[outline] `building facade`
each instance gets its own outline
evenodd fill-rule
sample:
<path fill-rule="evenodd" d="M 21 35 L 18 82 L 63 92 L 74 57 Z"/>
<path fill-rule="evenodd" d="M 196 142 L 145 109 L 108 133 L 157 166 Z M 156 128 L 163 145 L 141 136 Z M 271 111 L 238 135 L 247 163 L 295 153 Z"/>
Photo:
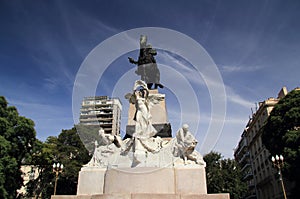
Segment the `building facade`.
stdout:
<path fill-rule="evenodd" d="M 120 130 L 121 116 L 122 105 L 119 99 L 117 98 L 110 98 L 107 96 L 96 96 L 94 97 L 85 97 L 82 102 L 82 106 L 80 112 L 80 125 L 97 126 L 98 126 L 104 129 L 105 133 L 109 133 L 113 135 L 118 135 L 120 134 Z"/>
<path fill-rule="evenodd" d="M 236 160 L 240 165 L 244 174 L 243 180 L 248 184 L 248 190 L 247 195 L 244 196 L 245 199 L 255 198 L 260 199 L 271 199 L 282 198 L 283 195 L 280 183 L 277 177 L 277 170 L 274 168 L 270 159 L 270 154 L 267 150 L 262 143 L 262 133 L 261 129 L 271 112 L 274 107 L 278 102 L 282 98 L 288 93 L 286 88 L 284 86 L 279 93 L 277 98 L 270 98 L 262 102 L 260 102 L 258 107 L 249 120 L 242 134 L 238 145 L 235 150 L 234 155 Z"/>

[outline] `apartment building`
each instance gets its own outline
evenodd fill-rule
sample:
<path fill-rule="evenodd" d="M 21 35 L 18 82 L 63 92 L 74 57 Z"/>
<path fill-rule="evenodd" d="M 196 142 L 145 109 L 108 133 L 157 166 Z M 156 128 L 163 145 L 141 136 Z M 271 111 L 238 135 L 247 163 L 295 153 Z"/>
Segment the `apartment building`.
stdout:
<path fill-rule="evenodd" d="M 96 96 L 94 97 L 85 97 L 82 102 L 82 106 L 80 112 L 80 125 L 97 126 L 98 126 L 104 129 L 105 133 L 109 133 L 115 135 L 116 135 L 120 134 L 120 130 L 121 116 L 122 105 L 119 99 L 117 98 L 111 98 L 107 96 Z"/>
<path fill-rule="evenodd" d="M 250 118 L 241 136 L 241 138 L 235 150 L 234 155 L 236 160 L 240 165 L 244 174 L 243 180 L 247 183 L 248 187 L 248 191 L 244 198 L 245 199 L 271 199 L 282 198 L 282 191 L 280 183 L 277 176 L 277 170 L 274 168 L 270 159 L 270 154 L 267 149 L 263 146 L 261 136 L 262 132 L 261 129 L 271 112 L 274 107 L 278 102 L 282 98 L 288 94 L 287 90 L 284 86 L 278 94 L 277 98 L 269 98 L 264 101 L 259 103 L 257 108 Z"/>

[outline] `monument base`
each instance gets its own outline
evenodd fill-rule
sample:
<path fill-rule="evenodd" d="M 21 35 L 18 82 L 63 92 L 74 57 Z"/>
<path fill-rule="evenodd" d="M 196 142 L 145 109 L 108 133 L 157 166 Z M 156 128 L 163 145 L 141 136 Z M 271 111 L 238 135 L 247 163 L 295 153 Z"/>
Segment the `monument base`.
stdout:
<path fill-rule="evenodd" d="M 65 195 L 59 195 L 51 196 L 51 199 L 228 199 L 230 198 L 228 193 L 224 194 L 184 194 L 186 195 L 178 194 L 150 194 L 152 193 L 138 194 L 133 193 L 131 194 L 111 194 L 91 195 L 79 195 L 75 196 Z"/>
<path fill-rule="evenodd" d="M 126 168 L 112 168 L 108 169 L 104 168 L 86 167 L 82 168 L 79 174 L 79 178 L 77 194 L 76 196 L 70 196 L 58 195 L 50 197 L 53 199 L 156 199 L 229 199 L 229 194 L 207 194 L 205 171 L 205 166 L 184 166 L 182 167 L 162 168 L 154 167 L 150 168 L 148 167 Z"/>
<path fill-rule="evenodd" d="M 197 166 L 191 167 L 162 168 L 154 167 L 118 168 L 109 168 L 111 169 L 88 167 L 84 168 L 80 171 L 79 176 L 77 195 L 114 194 L 150 193 L 163 194 L 206 194 L 207 192 L 206 186 L 205 167 L 203 166 Z"/>

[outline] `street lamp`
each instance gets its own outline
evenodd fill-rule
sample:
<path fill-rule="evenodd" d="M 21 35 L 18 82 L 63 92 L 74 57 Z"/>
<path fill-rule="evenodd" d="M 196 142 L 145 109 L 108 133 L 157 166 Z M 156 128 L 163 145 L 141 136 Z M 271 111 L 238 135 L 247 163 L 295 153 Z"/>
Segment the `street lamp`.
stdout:
<path fill-rule="evenodd" d="M 57 182 L 59 173 L 62 173 L 63 167 L 64 167 L 63 164 L 57 163 L 56 165 L 54 162 L 53 167 L 53 171 L 55 174 L 55 182 L 54 191 L 54 195 L 56 195 Z"/>
<path fill-rule="evenodd" d="M 286 193 L 284 185 L 283 180 L 281 169 L 284 165 L 284 161 L 283 161 L 284 159 L 282 155 L 277 155 L 274 157 L 273 155 L 271 159 L 272 161 L 274 166 L 278 169 L 279 179 L 281 183 L 282 188 L 284 196 L 284 199 L 287 199 Z"/>

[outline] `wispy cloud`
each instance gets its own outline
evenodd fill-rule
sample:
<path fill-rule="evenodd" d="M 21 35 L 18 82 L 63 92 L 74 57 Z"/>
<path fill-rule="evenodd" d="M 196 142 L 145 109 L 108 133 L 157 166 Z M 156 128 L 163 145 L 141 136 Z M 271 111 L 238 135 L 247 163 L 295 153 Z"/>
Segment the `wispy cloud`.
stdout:
<path fill-rule="evenodd" d="M 199 86 L 205 86 L 205 82 L 204 81 L 200 75 L 190 63 L 179 56 L 165 51 L 163 51 L 158 54 L 160 55 L 159 57 L 161 62 L 158 64 L 164 64 L 171 67 L 175 70 L 179 72 L 189 81 Z"/>
<path fill-rule="evenodd" d="M 228 101 L 242 106 L 246 108 L 251 108 L 253 106 L 253 102 L 250 101 L 244 98 L 240 95 L 235 92 L 231 87 L 227 86 L 226 87 L 226 91 L 227 99 Z"/>
<path fill-rule="evenodd" d="M 97 41 L 100 41 L 99 38 L 103 38 L 103 36 L 116 34 L 120 32 L 121 30 L 110 24 L 105 22 L 99 18 L 86 12 L 80 7 L 72 7 L 71 11 L 70 6 L 61 1 L 58 2 L 59 5 L 61 18 L 69 41 L 77 51 L 79 55 L 83 55 L 84 50 L 86 46 L 86 41 L 83 37 Z M 76 31 L 76 34 L 73 32 Z"/>
<path fill-rule="evenodd" d="M 34 115 L 45 119 L 45 118 L 49 119 L 53 116 L 57 117 L 58 116 L 64 117 L 67 114 L 61 114 L 65 112 L 64 111 L 61 106 L 46 104 L 40 104 L 42 103 L 32 101 L 32 102 L 19 101 L 17 100 L 9 99 L 9 104 L 14 106 L 19 107 L 24 110 L 32 110 L 32 112 Z"/>
<path fill-rule="evenodd" d="M 44 87 L 48 90 L 55 90 L 61 83 L 59 82 L 61 81 L 54 77 L 52 78 L 48 77 L 50 78 L 45 78 L 44 81 Z"/>
<path fill-rule="evenodd" d="M 256 65 L 252 66 L 240 65 L 219 65 L 221 70 L 222 71 L 228 73 L 246 72 L 253 72 L 258 71 L 264 68 L 262 67 L 264 66 Z"/>
<path fill-rule="evenodd" d="M 36 40 L 40 40 L 39 44 L 36 44 L 35 48 L 30 56 L 32 60 L 41 72 L 41 77 L 45 77 L 43 82 L 39 83 L 46 88 L 54 89 L 59 86 L 60 90 L 61 88 L 65 88 L 71 91 L 74 80 L 74 73 L 69 65 L 72 63 L 69 59 L 70 55 L 64 51 L 64 44 L 62 44 L 58 41 L 52 38 L 52 36 L 47 33 L 43 34 L 36 38 Z"/>
<path fill-rule="evenodd" d="M 50 135 L 58 135 L 63 127 L 65 129 L 73 127 L 73 120 L 69 109 L 70 108 L 56 105 L 44 104 L 35 101 L 38 99 L 32 99 L 32 101 L 26 101 L 22 100 L 22 101 L 12 99 L 8 99 L 10 106 L 16 106 L 20 114 L 20 115 L 24 115 L 28 118 L 32 119 L 35 123 L 35 128 L 37 132 L 37 138 L 44 140 Z"/>
<path fill-rule="evenodd" d="M 39 30 L 31 33 L 35 36 L 26 37 L 24 41 L 24 47 L 30 51 L 29 55 L 37 68 L 42 73 L 43 82 L 39 82 L 44 88 L 52 90 L 66 88 L 71 94 L 73 86 L 76 72 L 84 58 L 91 49 L 90 43 L 92 39 L 94 47 L 97 46 L 97 42 L 101 42 L 101 39 L 113 34 L 120 32 L 120 30 L 96 17 L 84 11 L 78 7 L 72 7 L 72 11 L 69 6 L 62 2 L 56 2 L 55 4 L 58 9 L 59 27 L 57 32 L 49 31 L 49 27 L 52 27 L 47 22 L 47 18 L 41 18 L 42 22 L 36 21 L 34 25 L 39 26 Z"/>

